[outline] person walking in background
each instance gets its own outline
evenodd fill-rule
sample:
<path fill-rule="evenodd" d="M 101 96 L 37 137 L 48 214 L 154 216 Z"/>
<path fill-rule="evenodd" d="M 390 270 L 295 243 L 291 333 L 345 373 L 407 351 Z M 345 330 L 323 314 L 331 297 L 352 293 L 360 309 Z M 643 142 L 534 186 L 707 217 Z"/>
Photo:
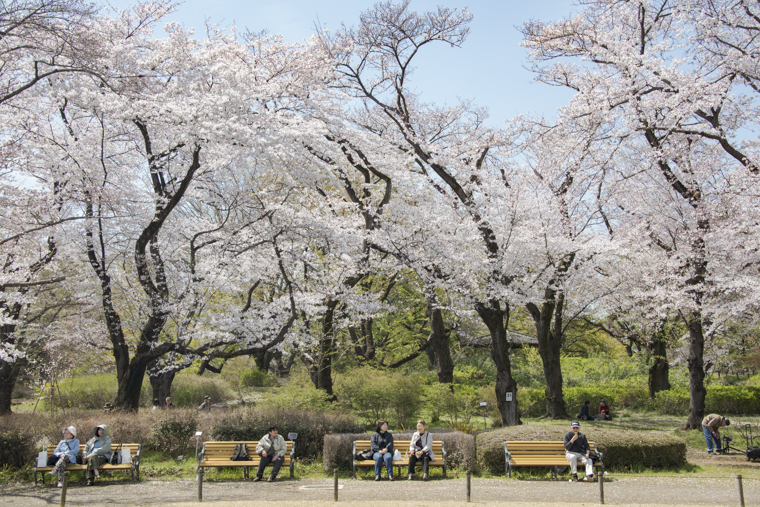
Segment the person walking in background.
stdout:
<path fill-rule="evenodd" d="M 172 402 L 172 401 L 171 397 L 166 397 L 165 402 L 165 407 L 163 407 L 167 409 L 171 409 L 175 408 Z"/>
<path fill-rule="evenodd" d="M 108 428 L 105 424 L 94 427 L 92 431 L 93 436 L 86 444 L 84 452 L 83 461 L 87 465 L 86 474 L 87 481 L 86 485 L 90 486 L 94 484 L 94 479 L 99 477 L 98 469 L 100 465 L 107 463 L 110 459 L 111 455 L 111 439 L 108 435 Z"/>
<path fill-rule="evenodd" d="M 64 472 L 68 463 L 76 464 L 80 445 L 79 441 L 76 437 L 77 432 L 74 426 L 69 426 L 63 430 L 63 439 L 58 444 L 52 456 L 48 459 L 47 465 L 56 467 L 49 474 L 58 476 L 58 482 L 57 487 L 61 488 L 62 486 Z"/>
<path fill-rule="evenodd" d="M 577 470 L 577 463 L 579 458 L 586 467 L 586 476 L 583 481 L 593 481 L 594 477 L 593 472 L 593 462 L 590 456 L 591 449 L 586 436 L 580 432 L 580 424 L 575 421 L 571 423 L 571 431 L 565 434 L 564 439 L 564 445 L 566 452 L 566 458 L 570 464 L 572 475 L 571 481 L 578 481 Z"/>
<path fill-rule="evenodd" d="M 204 398 L 203 402 L 200 406 L 199 404 L 198 410 L 201 411 L 205 410 L 210 412 L 211 406 L 211 397 L 207 395 Z"/>
<path fill-rule="evenodd" d="M 730 425 L 730 420 L 717 414 L 710 414 L 705 417 L 702 422 L 702 426 L 703 432 L 706 442 L 708 454 L 713 454 L 713 440 L 715 444 L 715 452 L 720 453 L 722 452 L 721 443 L 721 439 L 719 431 L 719 427 Z"/>
<path fill-rule="evenodd" d="M 409 451 L 410 452 L 408 474 L 408 480 L 412 480 L 416 464 L 418 460 L 422 461 L 423 473 L 423 481 L 428 481 L 428 474 L 429 462 L 435 459 L 432 449 L 433 439 L 431 433 L 426 431 L 426 422 L 422 419 L 417 422 L 417 429 L 412 438 Z"/>
<path fill-rule="evenodd" d="M 254 482 L 262 480 L 263 474 L 267 465 L 273 462 L 273 469 L 271 473 L 267 478 L 267 482 L 276 482 L 279 471 L 287 451 L 287 445 L 283 437 L 279 435 L 277 426 L 270 426 L 267 431 L 267 435 L 262 437 L 256 447 L 256 452 L 261 458 L 260 462 Z"/>
<path fill-rule="evenodd" d="M 584 420 L 594 420 L 597 418 L 596 417 L 590 414 L 590 400 L 586 400 L 581 408 L 580 414 L 579 415 L 579 419 Z"/>
<path fill-rule="evenodd" d="M 371 449 L 375 463 L 375 481 L 379 481 L 382 469 L 382 464 L 384 461 L 387 472 L 389 481 L 393 481 L 393 473 L 392 468 L 394 447 L 392 434 L 387 430 L 388 426 L 387 421 L 381 420 L 377 423 L 375 433 L 372 434 L 370 441 L 371 445 Z"/>
<path fill-rule="evenodd" d="M 606 400 L 602 399 L 599 406 L 598 411 L 598 420 L 610 420 L 611 418 L 610 413 L 610 409 L 606 402 Z"/>

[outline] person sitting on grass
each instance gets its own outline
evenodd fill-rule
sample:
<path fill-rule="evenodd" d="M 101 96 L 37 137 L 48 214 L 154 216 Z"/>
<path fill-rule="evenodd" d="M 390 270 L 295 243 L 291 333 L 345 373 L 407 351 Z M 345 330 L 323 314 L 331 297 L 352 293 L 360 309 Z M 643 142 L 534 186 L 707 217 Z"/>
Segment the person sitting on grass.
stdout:
<path fill-rule="evenodd" d="M 429 462 L 434 459 L 434 454 L 432 450 L 433 439 L 431 433 L 426 431 L 426 422 L 421 419 L 417 422 L 417 430 L 414 434 L 411 441 L 409 450 L 410 454 L 408 472 L 408 480 L 412 480 L 416 464 L 418 460 L 422 462 L 423 474 L 423 481 L 428 481 L 428 474 Z"/>
<path fill-rule="evenodd" d="M 596 417 L 590 414 L 590 400 L 586 400 L 581 408 L 580 414 L 579 415 L 579 419 L 584 420 L 594 420 L 597 418 Z"/>
<path fill-rule="evenodd" d="M 261 458 L 260 462 L 254 482 L 262 480 L 263 474 L 265 469 L 268 464 L 273 463 L 273 469 L 271 473 L 267 478 L 267 482 L 276 482 L 279 471 L 284 459 L 287 449 L 287 445 L 283 437 L 279 435 L 277 426 L 270 426 L 267 431 L 267 435 L 263 436 L 257 445 L 256 452 Z"/>
<path fill-rule="evenodd" d="M 393 437 L 391 433 L 387 431 L 388 427 L 387 421 L 381 420 L 377 422 L 375 434 L 373 433 L 370 440 L 371 450 L 375 464 L 375 481 L 379 481 L 382 468 L 382 464 L 384 461 L 387 472 L 389 481 L 393 481 L 393 472 L 392 468 L 394 448 Z"/>
<path fill-rule="evenodd" d="M 708 454 L 713 454 L 713 439 L 715 444 L 715 453 L 722 453 L 721 444 L 721 439 L 719 431 L 719 427 L 730 425 L 730 420 L 717 414 L 710 414 L 703 419 L 702 424 L 703 433 L 706 441 Z"/>
<path fill-rule="evenodd" d="M 209 411 L 210 413 L 211 407 L 211 397 L 208 395 L 206 395 L 202 403 L 198 408 L 199 411 Z"/>
<path fill-rule="evenodd" d="M 58 444 L 52 456 L 48 458 L 47 465 L 56 467 L 48 473 L 52 476 L 58 475 L 58 482 L 57 487 L 61 488 L 62 486 L 64 472 L 68 463 L 76 464 L 80 445 L 79 441 L 76 437 L 76 430 L 74 426 L 69 426 L 63 430 L 63 439 Z"/>
<path fill-rule="evenodd" d="M 583 481 L 594 481 L 593 468 L 593 462 L 590 456 L 591 449 L 586 436 L 580 432 L 580 424 L 575 421 L 571 423 L 571 431 L 565 434 L 564 439 L 564 445 L 566 452 L 566 458 L 570 464 L 571 468 L 572 476 L 571 482 L 578 482 L 577 467 L 577 462 L 579 458 L 586 467 L 586 476 Z"/>
<path fill-rule="evenodd" d="M 86 485 L 90 486 L 94 484 L 94 479 L 99 477 L 98 469 L 100 465 L 108 463 L 111 456 L 111 439 L 108 435 L 108 429 L 106 425 L 99 425 L 92 429 L 93 437 L 86 444 L 83 456 L 83 461 L 87 464 L 86 474 L 87 481 Z"/>
<path fill-rule="evenodd" d="M 610 408 L 608 404 L 607 406 L 606 400 L 602 399 L 599 406 L 598 411 L 598 420 L 611 420 L 610 412 Z"/>

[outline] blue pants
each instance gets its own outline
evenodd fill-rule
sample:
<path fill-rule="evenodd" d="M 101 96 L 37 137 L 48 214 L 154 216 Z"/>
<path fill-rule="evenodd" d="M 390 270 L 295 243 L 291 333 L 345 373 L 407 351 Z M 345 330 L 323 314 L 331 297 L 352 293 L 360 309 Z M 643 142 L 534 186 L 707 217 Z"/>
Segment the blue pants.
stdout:
<path fill-rule="evenodd" d="M 713 452 L 713 441 L 715 444 L 715 448 L 716 452 L 721 452 L 721 444 L 720 440 L 713 435 L 711 430 L 707 427 L 703 425 L 702 427 L 704 436 L 706 441 L 707 447 L 708 452 Z"/>
<path fill-rule="evenodd" d="M 382 454 L 379 452 L 374 453 L 373 457 L 375 462 L 375 476 L 380 476 L 382 469 L 382 462 L 385 462 L 385 466 L 389 477 L 393 477 L 392 467 L 393 453 L 389 451 L 384 454 Z"/>

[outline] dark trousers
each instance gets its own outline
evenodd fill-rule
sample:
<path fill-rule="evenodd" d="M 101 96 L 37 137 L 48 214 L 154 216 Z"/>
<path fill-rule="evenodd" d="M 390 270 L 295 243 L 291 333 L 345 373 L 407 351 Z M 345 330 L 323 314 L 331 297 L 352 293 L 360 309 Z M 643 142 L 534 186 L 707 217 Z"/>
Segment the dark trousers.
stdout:
<path fill-rule="evenodd" d="M 418 461 L 422 461 L 423 474 L 428 474 L 428 470 L 430 458 L 429 454 L 425 453 L 419 459 L 414 453 L 410 456 L 409 463 L 408 474 L 410 475 L 414 474 L 415 467 Z"/>
<path fill-rule="evenodd" d="M 257 471 L 257 476 L 261 478 L 263 475 L 265 469 L 272 461 L 271 455 L 266 457 L 262 457 Z M 278 475 L 280 468 L 284 461 L 284 456 L 279 456 L 273 463 L 273 469 L 270 475 L 274 477 Z"/>
<path fill-rule="evenodd" d="M 94 477 L 94 470 L 98 469 L 100 465 L 106 464 L 109 461 L 107 457 L 102 455 L 96 455 L 87 460 L 87 468 L 85 474 L 87 479 L 90 479 Z"/>

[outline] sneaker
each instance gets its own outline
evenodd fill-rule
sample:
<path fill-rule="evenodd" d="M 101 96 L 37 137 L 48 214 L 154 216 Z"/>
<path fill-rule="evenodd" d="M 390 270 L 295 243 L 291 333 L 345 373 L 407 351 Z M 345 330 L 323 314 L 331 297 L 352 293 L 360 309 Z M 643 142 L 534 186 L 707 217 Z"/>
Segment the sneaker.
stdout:
<path fill-rule="evenodd" d="M 588 475 L 582 480 L 589 482 L 594 482 L 594 475 Z"/>
<path fill-rule="evenodd" d="M 257 482 L 262 480 L 262 477 L 260 476 L 256 476 L 253 480 L 253 482 Z"/>
<path fill-rule="evenodd" d="M 277 480 L 277 478 L 275 476 L 271 475 L 267 478 L 267 482 L 276 482 Z"/>
<path fill-rule="evenodd" d="M 411 474 L 408 475 L 408 480 L 411 481 L 413 480 L 413 475 Z"/>
<path fill-rule="evenodd" d="M 381 480 L 379 475 L 376 475 L 374 480 L 376 481 L 380 481 Z"/>
<path fill-rule="evenodd" d="M 388 477 L 389 481 L 393 481 L 394 479 L 392 475 L 388 475 Z"/>
<path fill-rule="evenodd" d="M 577 482 L 579 481 L 578 476 L 577 474 L 573 474 L 571 480 L 570 478 L 569 482 Z"/>
<path fill-rule="evenodd" d="M 58 482 L 57 484 L 57 488 L 62 488 L 63 486 L 62 482 Z"/>
<path fill-rule="evenodd" d="M 424 481 L 428 481 L 429 477 L 428 479 L 428 474 L 424 474 L 422 480 Z"/>

